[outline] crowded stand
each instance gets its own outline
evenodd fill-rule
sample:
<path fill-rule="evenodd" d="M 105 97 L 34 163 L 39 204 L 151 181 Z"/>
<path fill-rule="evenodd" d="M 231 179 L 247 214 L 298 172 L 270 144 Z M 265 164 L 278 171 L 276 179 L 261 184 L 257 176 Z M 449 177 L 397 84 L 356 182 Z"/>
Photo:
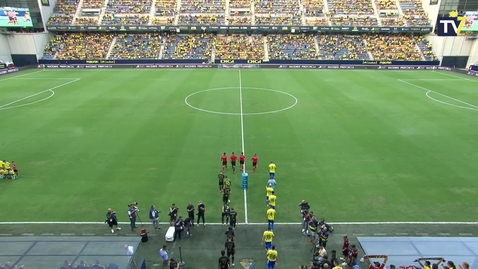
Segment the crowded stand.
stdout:
<path fill-rule="evenodd" d="M 437 60 L 437 58 L 433 52 L 432 50 L 432 46 L 428 40 L 426 40 L 424 36 L 418 36 L 416 37 L 415 38 L 416 42 L 423 55 L 425 59 L 425 60 L 430 61 Z"/>
<path fill-rule="evenodd" d="M 58 0 L 54 8 L 53 13 L 56 14 L 72 15 L 76 13 L 80 0 Z"/>
<path fill-rule="evenodd" d="M 374 9 L 371 0 L 328 0 L 328 8 L 331 15 L 374 15 Z"/>
<path fill-rule="evenodd" d="M 71 33 L 69 34 L 58 34 L 52 37 L 47 45 L 49 53 L 55 52 L 55 59 L 60 60 L 70 60 L 93 59 L 105 59 L 107 55 L 109 47 L 111 46 L 114 36 L 113 34 L 101 33 Z"/>
<path fill-rule="evenodd" d="M 367 16 L 357 16 L 353 17 L 345 16 L 335 16 L 330 18 L 331 25 L 336 26 L 378 26 L 378 20 L 375 18 Z"/>
<path fill-rule="evenodd" d="M 103 0 L 83 0 L 81 8 L 84 9 L 99 9 L 104 7 L 105 5 L 105 1 Z"/>
<path fill-rule="evenodd" d="M 154 17 L 151 21 L 151 25 L 172 25 L 174 22 L 174 17 Z"/>
<path fill-rule="evenodd" d="M 240 15 L 231 16 L 227 19 L 228 25 L 249 25 L 253 22 L 249 13 L 246 14 L 248 15 L 238 16 Z"/>
<path fill-rule="evenodd" d="M 320 60 L 365 60 L 369 59 L 366 47 L 361 36 L 351 35 L 320 35 L 317 37 L 318 41 L 319 50 L 317 54 Z"/>
<path fill-rule="evenodd" d="M 157 59 L 160 57 L 160 53 L 161 43 L 158 41 L 162 38 L 159 33 L 147 33 L 143 34 L 122 34 L 116 38 L 116 40 L 113 45 L 109 59 L 126 59 L 130 60 L 139 59 Z"/>
<path fill-rule="evenodd" d="M 225 23 L 225 16 L 223 15 L 217 15 L 209 14 L 205 15 L 201 14 L 195 14 L 193 15 L 179 16 L 179 25 L 224 25 Z"/>
<path fill-rule="evenodd" d="M 410 61 L 423 61 L 423 55 L 419 48 L 412 37 L 408 36 L 400 36 L 396 35 L 392 36 L 376 35 L 368 35 L 364 37 L 366 38 L 367 44 L 368 49 L 372 55 L 374 60 L 383 60 L 388 61 L 397 60 L 401 61 L 405 60 Z"/>
<path fill-rule="evenodd" d="M 427 26 L 431 25 L 428 15 L 423 8 L 422 4 L 420 0 L 399 0 L 401 9 L 402 9 L 403 15 L 405 19 L 408 26 Z"/>
<path fill-rule="evenodd" d="M 324 7 L 324 1 L 322 0 L 303 0 L 302 2 L 304 9 L 305 16 L 310 17 L 317 17 L 324 16 L 324 11 L 323 13 Z"/>
<path fill-rule="evenodd" d="M 262 36 L 256 35 L 249 36 L 243 35 L 233 35 L 229 36 L 217 36 L 214 43 L 215 43 L 216 54 L 215 55 L 217 59 L 227 60 L 240 59 L 250 59 L 259 60 L 264 59 L 265 54 L 263 40 Z"/>
<path fill-rule="evenodd" d="M 180 13 L 197 14 L 215 14 L 224 13 L 226 8 L 226 5 L 225 0 L 182 0 L 181 3 Z"/>
<path fill-rule="evenodd" d="M 376 7 L 379 11 L 384 10 L 388 11 L 391 10 L 397 11 L 398 9 L 398 8 L 397 4 L 395 0 L 375 0 Z"/>
<path fill-rule="evenodd" d="M 72 23 L 74 17 L 71 15 L 61 15 L 55 14 L 51 16 L 48 21 L 47 24 L 52 25 L 68 25 Z"/>
<path fill-rule="evenodd" d="M 306 17 L 306 25 L 311 26 L 329 26 L 329 20 L 328 22 L 327 18 L 313 17 Z"/>
<path fill-rule="evenodd" d="M 155 3 L 155 10 L 156 16 L 172 16 L 176 15 L 177 1 L 175 0 L 157 0 Z"/>
<path fill-rule="evenodd" d="M 164 45 L 163 59 L 205 59 L 211 57 L 211 41 L 215 38 L 210 34 L 186 35 L 171 34 L 163 36 L 165 47 Z"/>
<path fill-rule="evenodd" d="M 230 0 L 229 3 L 229 7 L 233 9 L 250 9 L 251 7 L 251 1 L 249 0 Z"/>
<path fill-rule="evenodd" d="M 123 15 L 109 14 L 105 14 L 102 21 L 102 24 L 107 25 L 146 25 L 149 21 L 149 17 L 146 15 L 140 15 L 136 14 L 132 15 Z"/>
<path fill-rule="evenodd" d="M 82 18 L 78 18 L 74 21 L 74 25 L 87 26 L 93 25 L 97 25 L 98 24 L 98 20 L 97 18 L 85 17 L 80 17 Z"/>
<path fill-rule="evenodd" d="M 255 6 L 254 4 L 256 18 L 255 19 L 257 25 L 301 25 L 301 14 L 300 10 L 299 1 L 292 1 L 280 0 L 276 1 L 266 0 L 255 0 Z"/>
<path fill-rule="evenodd" d="M 302 35 L 268 35 L 269 53 L 269 59 L 288 60 L 300 60 L 309 59 L 313 60 L 317 58 L 316 54 L 316 50 L 314 41 L 315 35 L 300 34 Z"/>
<path fill-rule="evenodd" d="M 391 27 L 397 27 L 406 26 L 406 22 L 403 17 L 398 17 L 398 13 L 392 13 L 394 12 L 390 13 L 385 13 L 387 14 L 382 13 L 380 14 L 380 18 L 382 26 Z"/>
<path fill-rule="evenodd" d="M 152 3 L 151 0 L 109 0 L 106 8 L 106 12 L 110 14 L 145 14 L 150 13 Z"/>

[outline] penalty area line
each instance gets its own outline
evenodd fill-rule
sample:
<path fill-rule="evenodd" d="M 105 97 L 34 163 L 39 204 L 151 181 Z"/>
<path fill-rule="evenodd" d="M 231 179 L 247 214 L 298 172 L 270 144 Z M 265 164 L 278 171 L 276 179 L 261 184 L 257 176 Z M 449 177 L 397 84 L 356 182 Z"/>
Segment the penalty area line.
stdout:
<path fill-rule="evenodd" d="M 478 225 L 478 222 L 331 222 L 327 224 L 334 225 Z M 65 222 L 53 221 L 49 222 L 47 221 L 45 222 L 0 222 L 0 225 L 40 225 L 44 224 L 61 225 L 102 225 L 106 222 Z M 301 225 L 301 222 L 275 222 L 275 225 Z M 239 223 L 239 225 L 268 225 L 265 221 L 264 223 Z M 222 223 L 207 223 L 207 225 L 213 225 L 222 226 Z M 130 224 L 130 222 L 120 222 L 118 223 L 123 225 Z M 158 224 L 164 225 L 171 224 L 168 222 L 161 222 Z M 153 225 L 150 222 L 142 224 Z"/>

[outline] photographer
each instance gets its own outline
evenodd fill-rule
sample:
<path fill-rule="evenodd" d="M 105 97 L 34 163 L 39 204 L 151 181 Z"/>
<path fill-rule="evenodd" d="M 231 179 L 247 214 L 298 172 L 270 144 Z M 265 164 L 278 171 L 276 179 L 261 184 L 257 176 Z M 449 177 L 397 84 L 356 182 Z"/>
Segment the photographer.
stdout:
<path fill-rule="evenodd" d="M 160 212 L 156 210 L 155 205 L 152 205 L 149 213 L 149 217 L 152 221 L 155 230 L 156 229 L 162 229 L 160 228 L 159 227 L 159 214 Z"/>
<path fill-rule="evenodd" d="M 170 217 L 170 225 L 173 226 L 175 225 L 177 219 L 177 215 L 179 210 L 175 205 L 174 203 L 173 203 L 169 210 L 168 214 Z"/>
<path fill-rule="evenodd" d="M 116 213 L 114 210 L 113 212 L 111 208 L 108 208 L 106 215 L 106 219 L 105 223 L 109 223 L 108 224 L 111 230 L 111 233 L 115 233 L 114 232 L 113 226 L 115 226 L 117 231 L 118 230 L 122 230 L 120 229 L 122 228 L 118 227 L 118 223 L 116 215 Z"/>
<path fill-rule="evenodd" d="M 187 217 L 184 221 L 184 227 L 186 228 L 187 236 L 188 237 L 192 236 L 191 231 L 191 227 L 194 226 L 194 220 L 189 217 Z"/>
<path fill-rule="evenodd" d="M 207 226 L 205 224 L 205 214 L 206 208 L 202 201 L 199 201 L 198 206 L 197 204 L 198 215 L 197 224 L 199 227 L 199 223 L 202 218 L 202 220 L 203 226 Z"/>
<path fill-rule="evenodd" d="M 128 205 L 129 209 L 128 210 L 128 214 L 130 221 L 131 229 L 133 232 L 136 227 L 136 222 L 137 212 L 139 212 L 139 210 L 136 205 L 137 205 L 137 203 L 133 203 Z"/>
<path fill-rule="evenodd" d="M 175 225 L 174 241 L 176 241 L 176 238 L 180 238 L 178 239 L 181 240 L 181 235 L 184 229 L 184 222 L 181 216 L 180 216 L 178 220 L 176 221 L 174 227 Z"/>

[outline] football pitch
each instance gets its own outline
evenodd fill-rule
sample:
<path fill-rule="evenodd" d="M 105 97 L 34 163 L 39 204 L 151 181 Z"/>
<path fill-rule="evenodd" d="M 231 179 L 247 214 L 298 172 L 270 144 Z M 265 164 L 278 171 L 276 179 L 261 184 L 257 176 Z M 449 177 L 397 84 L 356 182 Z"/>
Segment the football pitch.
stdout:
<path fill-rule="evenodd" d="M 291 224 L 300 222 L 298 202 L 307 200 L 315 214 L 331 222 L 347 225 L 352 222 L 400 222 L 398 230 L 404 233 L 416 232 L 418 224 L 406 226 L 409 222 L 475 222 L 478 211 L 477 195 L 478 153 L 478 80 L 452 72 L 432 71 L 324 70 L 195 70 L 187 69 L 147 70 L 116 69 L 112 70 L 40 70 L 28 71 L 0 78 L 0 113 L 4 121 L 1 136 L 0 158 L 16 162 L 21 174 L 19 180 L 1 180 L 0 187 L 1 218 L 3 222 L 25 222 L 17 225 L 0 225 L 0 234 L 31 232 L 31 222 L 103 222 L 107 207 L 117 210 L 119 221 L 127 221 L 127 204 L 138 201 L 143 221 L 148 221 L 147 211 L 152 203 L 162 211 L 161 219 L 166 222 L 168 208 L 175 202 L 184 216 L 188 200 L 195 204 L 201 199 L 207 207 L 206 222 L 220 223 L 222 195 L 218 191 L 217 175 L 221 169 L 220 155 L 244 152 L 247 157 L 246 170 L 249 174 L 249 190 L 242 191 L 240 171 L 233 174 L 230 168 L 225 172 L 232 180 L 231 204 L 239 214 L 239 224 L 265 224 L 265 185 L 268 179 L 267 166 L 273 160 L 277 166 L 277 222 Z M 35 224 L 34 233 L 71 232 L 65 224 Z M 259 157 L 258 171 L 252 174 L 250 159 L 256 153 Z M 290 244 L 299 244 L 307 249 L 306 238 Z M 354 225 L 355 234 L 369 233 Z M 94 227 L 102 236 L 109 229 Z M 257 247 L 260 251 L 260 233 L 258 229 Z M 291 259 L 291 266 L 302 259 Z M 86 232 L 93 233 L 95 229 L 87 227 Z M 460 225 L 452 229 L 459 233 Z M 213 248 L 204 243 L 203 249 Z M 347 233 L 342 231 L 336 227 L 336 233 Z M 419 231 L 426 233 L 430 226 Z M 217 258 L 218 250 L 210 258 Z"/>

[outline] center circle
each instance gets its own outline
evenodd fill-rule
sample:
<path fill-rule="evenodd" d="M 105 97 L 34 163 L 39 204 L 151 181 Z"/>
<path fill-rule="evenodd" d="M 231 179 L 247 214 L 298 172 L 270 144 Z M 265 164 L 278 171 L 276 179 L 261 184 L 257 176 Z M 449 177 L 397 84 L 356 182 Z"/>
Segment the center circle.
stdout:
<path fill-rule="evenodd" d="M 297 105 L 298 99 L 293 95 L 289 93 L 277 90 L 265 88 L 249 87 L 222 87 L 220 88 L 213 88 L 195 92 L 190 94 L 186 96 L 184 100 L 185 104 L 194 109 L 200 111 L 208 113 L 224 115 L 241 115 L 245 116 L 270 114 L 277 113 L 290 109 Z M 280 109 L 274 110 L 255 112 L 243 112 L 245 113 L 237 112 L 227 112 L 203 109 L 191 104 L 190 102 L 190 98 L 196 95 L 203 93 L 217 91 L 222 91 L 225 90 L 249 90 L 264 91 L 273 92 L 288 96 L 293 100 L 292 104 L 286 107 Z M 237 103 L 239 104 L 239 100 Z"/>

